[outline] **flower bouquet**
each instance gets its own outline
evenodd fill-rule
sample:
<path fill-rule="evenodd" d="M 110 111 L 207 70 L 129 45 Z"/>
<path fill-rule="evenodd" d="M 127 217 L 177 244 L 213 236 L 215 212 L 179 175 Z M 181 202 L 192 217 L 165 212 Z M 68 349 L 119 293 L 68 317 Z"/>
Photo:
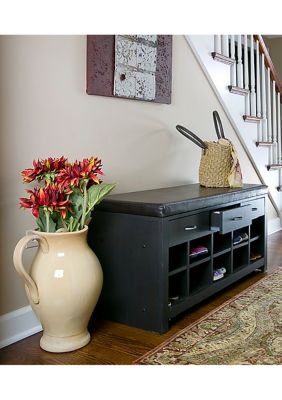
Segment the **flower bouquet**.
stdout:
<path fill-rule="evenodd" d="M 96 157 L 92 157 L 71 163 L 63 156 L 59 158 L 51 158 L 40 160 L 33 160 L 33 168 L 24 169 L 21 173 L 24 183 L 30 183 L 37 180 L 38 185 L 31 189 L 26 190 L 29 195 L 29 198 L 20 198 L 20 206 L 23 208 L 31 208 L 40 232 L 70 232 L 82 230 L 90 222 L 92 209 L 115 187 L 115 184 L 107 184 L 102 182 L 99 176 L 103 176 L 101 160 Z"/>

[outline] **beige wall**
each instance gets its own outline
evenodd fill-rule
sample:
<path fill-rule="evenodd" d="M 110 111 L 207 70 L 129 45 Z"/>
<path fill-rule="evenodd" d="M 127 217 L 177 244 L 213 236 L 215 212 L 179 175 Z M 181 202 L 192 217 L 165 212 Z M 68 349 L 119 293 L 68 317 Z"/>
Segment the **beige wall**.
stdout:
<path fill-rule="evenodd" d="M 178 123 L 184 124 L 205 139 L 216 139 L 212 121 L 212 112 L 215 108 L 220 112 L 227 136 L 234 141 L 239 153 L 245 183 L 259 183 L 258 179 L 242 149 L 222 109 L 184 38 L 180 36 L 173 37 L 173 68 L 172 105 L 164 105 L 86 95 L 85 89 L 86 49 L 86 38 L 82 36 L 2 36 L 0 40 L 0 111 L 1 155 L 0 159 L 1 183 L 0 211 L 1 223 L 0 246 L 1 255 L 0 278 L 0 315 L 18 308 L 27 304 L 22 283 L 14 271 L 12 260 L 13 249 L 26 230 L 35 226 L 31 212 L 18 209 L 18 198 L 24 196 L 24 187 L 21 182 L 19 171 L 30 166 L 34 158 L 65 155 L 73 160 L 93 155 L 102 157 L 107 182 L 117 182 L 116 193 L 192 183 L 196 182 L 200 155 L 199 150 L 173 128 Z M 30 258 L 32 251 L 28 249 L 26 259 Z"/>

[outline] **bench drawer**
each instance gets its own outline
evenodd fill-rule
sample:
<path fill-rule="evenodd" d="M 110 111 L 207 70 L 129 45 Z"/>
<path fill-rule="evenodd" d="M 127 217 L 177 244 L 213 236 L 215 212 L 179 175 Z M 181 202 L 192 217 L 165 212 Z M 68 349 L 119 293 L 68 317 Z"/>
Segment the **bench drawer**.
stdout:
<path fill-rule="evenodd" d="M 210 229 L 209 222 L 209 212 L 201 212 L 203 213 L 193 215 L 186 217 L 178 218 L 174 220 L 169 221 L 168 226 L 168 230 L 169 246 L 181 243 L 198 237 L 205 234 Z"/>
<path fill-rule="evenodd" d="M 219 230 L 219 232 L 223 234 L 242 228 L 242 227 L 250 225 L 252 220 L 251 215 L 251 210 L 252 206 L 250 204 L 246 204 L 239 207 L 236 207 L 231 209 L 215 211 L 211 213 L 211 229 L 215 230 Z"/>
<path fill-rule="evenodd" d="M 250 205 L 251 207 L 251 218 L 254 219 L 265 214 L 265 209 L 264 198 L 260 198 L 260 199 L 253 200 L 245 203 L 241 203 L 241 206 Z"/>

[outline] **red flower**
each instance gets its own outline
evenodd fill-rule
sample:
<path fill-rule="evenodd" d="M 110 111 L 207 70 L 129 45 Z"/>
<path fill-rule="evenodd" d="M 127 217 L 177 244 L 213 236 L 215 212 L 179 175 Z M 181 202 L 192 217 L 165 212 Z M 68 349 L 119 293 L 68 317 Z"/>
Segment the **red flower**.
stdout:
<path fill-rule="evenodd" d="M 63 168 L 64 168 L 67 163 L 67 159 L 63 156 L 59 158 L 55 158 L 49 157 L 48 159 L 42 160 L 34 160 L 33 163 L 33 168 L 22 170 L 21 174 L 23 178 L 23 182 L 28 183 L 32 182 L 36 179 L 39 180 L 43 178 L 45 173 L 55 172 Z"/>
<path fill-rule="evenodd" d="M 91 185 L 93 184 L 97 184 L 101 183 L 101 181 L 97 176 L 97 174 L 104 175 L 104 174 L 101 169 L 102 168 L 102 164 L 101 160 L 96 157 L 92 157 L 88 159 L 83 159 L 79 164 L 81 172 L 81 178 L 90 180 L 89 184 Z"/>
<path fill-rule="evenodd" d="M 96 157 L 92 157 L 88 159 L 84 159 L 80 162 L 77 161 L 72 164 L 67 165 L 60 171 L 58 173 L 56 180 L 60 187 L 65 188 L 72 186 L 79 187 L 82 180 L 88 180 L 88 187 L 92 185 L 101 183 L 100 179 L 97 176 L 97 174 L 103 175 L 105 174 L 101 171 L 102 165 L 101 161 Z"/>
<path fill-rule="evenodd" d="M 65 166 L 58 174 L 56 180 L 59 186 L 63 188 L 64 189 L 68 187 L 73 186 L 78 187 L 80 182 L 80 169 L 78 164 L 74 163 L 75 164 L 70 164 Z"/>
<path fill-rule="evenodd" d="M 27 190 L 27 193 L 30 193 L 30 198 L 20 198 L 20 206 L 23 208 L 32 208 L 32 213 L 36 219 L 39 217 L 39 211 L 40 207 L 45 208 L 52 213 L 55 212 L 59 212 L 63 218 L 65 218 L 68 210 L 71 211 L 70 207 L 71 203 L 67 198 L 67 195 L 71 193 L 71 190 L 66 191 L 62 191 L 57 185 L 52 184 L 42 188 L 36 188 L 33 190 Z"/>

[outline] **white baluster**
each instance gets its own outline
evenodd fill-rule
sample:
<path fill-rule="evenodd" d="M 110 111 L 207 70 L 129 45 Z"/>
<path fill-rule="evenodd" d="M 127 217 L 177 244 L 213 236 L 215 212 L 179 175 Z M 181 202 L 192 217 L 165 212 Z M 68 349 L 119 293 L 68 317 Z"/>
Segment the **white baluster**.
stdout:
<path fill-rule="evenodd" d="M 260 117 L 261 117 L 261 77 L 260 70 L 261 72 L 260 65 L 260 60 L 259 45 L 259 41 L 257 41 L 256 44 L 256 85 L 257 103 L 257 116 Z"/>
<path fill-rule="evenodd" d="M 276 109 L 277 111 L 276 104 L 276 85 L 275 81 L 272 81 L 272 124 L 273 140 L 273 144 L 272 148 L 273 152 L 273 163 L 276 164 L 277 162 L 277 119 Z"/>
<path fill-rule="evenodd" d="M 281 187 L 282 185 L 282 169 L 279 169 L 279 187 Z"/>
<path fill-rule="evenodd" d="M 281 97 L 280 93 L 277 93 L 277 133 L 278 151 L 278 163 L 281 164 Z"/>
<path fill-rule="evenodd" d="M 232 86 L 236 86 L 236 63 L 233 63 L 231 66 L 231 84 Z M 235 39 L 234 35 L 231 35 L 231 58 L 235 59 Z"/>
<path fill-rule="evenodd" d="M 262 135 L 263 141 L 267 141 L 267 127 L 266 108 L 266 86 L 265 67 L 265 58 L 264 54 L 262 54 L 261 58 L 261 75 L 262 79 L 261 83 L 262 87 L 262 91 L 261 95 L 262 99 L 262 119 L 263 117 L 262 124 Z"/>
<path fill-rule="evenodd" d="M 214 49 L 215 53 L 221 54 L 221 36 L 219 35 L 214 35 Z"/>
<path fill-rule="evenodd" d="M 238 35 L 238 40 L 237 47 L 238 45 L 237 52 L 238 56 L 237 69 L 237 86 L 241 88 L 243 88 L 243 73 L 242 56 L 242 50 L 241 35 Z"/>
<path fill-rule="evenodd" d="M 249 90 L 249 72 L 248 53 L 248 48 L 247 35 L 244 35 L 244 88 L 247 90 Z M 250 97 L 248 93 L 245 98 L 245 113 L 246 115 L 250 115 Z"/>
<path fill-rule="evenodd" d="M 268 120 L 267 125 L 268 141 L 272 141 L 272 121 L 271 114 L 272 116 L 271 107 L 271 86 L 270 73 L 270 69 L 268 66 L 267 75 L 267 122 Z M 270 156 L 272 153 L 271 148 L 270 150 Z M 271 156 L 270 163 L 271 165 L 272 158 Z"/>
<path fill-rule="evenodd" d="M 251 47 L 250 52 L 251 72 L 250 80 L 251 86 L 251 92 L 250 97 L 251 103 L 250 101 L 251 107 L 251 116 L 256 116 L 256 101 L 255 82 L 255 71 L 254 52 L 254 43 L 252 35 L 251 38 Z"/>
<path fill-rule="evenodd" d="M 229 48 L 228 39 L 228 35 L 222 35 L 221 37 L 221 41 L 222 53 L 224 56 L 229 57 Z"/>
<path fill-rule="evenodd" d="M 261 118 L 261 75 L 260 62 L 259 43 L 260 42 L 256 41 L 256 96 L 257 104 L 256 102 L 257 112 L 257 117 Z M 260 121 L 258 125 L 258 141 L 262 141 L 262 121 Z"/>

